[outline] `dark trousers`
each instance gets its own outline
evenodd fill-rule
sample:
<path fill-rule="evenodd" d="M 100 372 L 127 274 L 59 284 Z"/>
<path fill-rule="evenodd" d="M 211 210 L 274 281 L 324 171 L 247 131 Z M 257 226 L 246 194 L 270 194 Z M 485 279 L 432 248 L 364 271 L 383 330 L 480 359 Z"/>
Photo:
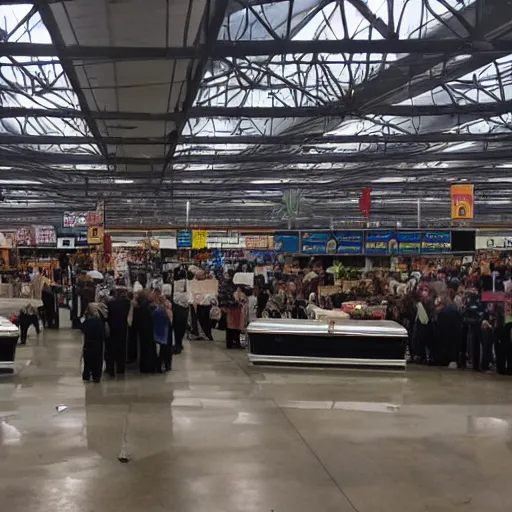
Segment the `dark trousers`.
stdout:
<path fill-rule="evenodd" d="M 173 304 L 173 321 L 174 343 L 175 347 L 182 349 L 183 345 L 183 339 L 186 332 L 188 320 L 189 308 Z"/>
<path fill-rule="evenodd" d="M 500 329 L 495 343 L 496 360 L 497 372 L 500 374 L 512 374 L 512 348 L 511 337 L 512 323 L 508 323 Z"/>
<path fill-rule="evenodd" d="M 54 328 L 55 326 L 55 316 L 56 314 L 54 308 L 51 306 L 44 306 L 43 311 L 43 325 L 48 328 Z"/>
<path fill-rule="evenodd" d="M 493 349 L 495 335 L 493 328 L 482 328 L 481 333 L 481 340 L 480 349 L 481 353 L 480 364 L 480 369 L 483 371 L 487 371 L 492 363 L 493 353 L 492 349 Z"/>
<path fill-rule="evenodd" d="M 240 336 L 241 332 L 240 330 L 232 329 L 226 329 L 226 348 L 229 349 L 240 346 Z"/>
<path fill-rule="evenodd" d="M 422 361 L 425 361 L 427 357 L 427 347 L 431 353 L 432 352 L 431 347 L 432 330 L 432 326 L 430 323 L 425 325 L 418 321 L 416 321 L 414 328 L 413 341 L 414 357 L 418 358 Z"/>
<path fill-rule="evenodd" d="M 169 344 L 157 344 L 158 355 L 157 362 L 157 372 L 161 372 L 162 370 L 167 371 L 171 370 L 172 362 L 172 346 Z"/>
<path fill-rule="evenodd" d="M 38 335 L 40 331 L 39 319 L 37 314 L 30 315 L 25 313 L 20 313 L 18 321 L 19 321 L 20 337 L 20 343 L 25 344 L 27 340 L 28 329 L 32 324 L 35 328 Z"/>
<path fill-rule="evenodd" d="M 103 341 L 85 341 L 83 347 L 83 370 L 82 377 L 84 381 L 89 381 L 91 377 L 96 382 L 100 382 L 103 365 Z"/>
<path fill-rule="evenodd" d="M 480 371 L 481 367 L 481 357 L 482 351 L 481 347 L 482 341 L 482 336 L 481 321 L 476 321 L 472 323 L 465 323 L 464 326 L 462 339 L 460 367 L 466 367 L 467 363 L 470 362 L 474 370 Z"/>
<path fill-rule="evenodd" d="M 128 327 L 128 339 L 127 358 L 127 362 L 130 363 L 137 361 L 138 355 L 138 336 L 137 329 L 133 326 Z"/>
<path fill-rule="evenodd" d="M 139 334 L 139 365 L 141 373 L 154 373 L 157 367 L 158 361 L 157 363 L 156 344 L 152 336 L 144 332 L 145 336 Z"/>
<path fill-rule="evenodd" d="M 110 335 L 105 344 L 105 351 L 106 371 L 110 376 L 114 376 L 116 374 L 125 374 L 127 351 L 127 333 L 124 329 L 118 332 L 111 328 Z"/>

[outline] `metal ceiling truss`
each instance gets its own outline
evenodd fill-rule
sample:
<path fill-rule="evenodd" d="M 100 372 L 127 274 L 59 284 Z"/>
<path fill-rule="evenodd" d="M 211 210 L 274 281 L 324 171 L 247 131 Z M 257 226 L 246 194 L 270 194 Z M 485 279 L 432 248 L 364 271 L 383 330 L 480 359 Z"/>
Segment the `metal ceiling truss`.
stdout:
<path fill-rule="evenodd" d="M 283 212 L 283 192 L 301 190 L 296 227 L 362 226 L 358 202 L 361 188 L 372 187 L 372 216 L 381 226 L 416 226 L 417 200 L 421 200 L 424 226 L 446 226 L 450 219 L 449 184 L 464 179 L 476 185 L 477 217 L 487 224 L 512 221 L 510 185 L 512 175 L 512 5 L 502 0 L 424 0 L 383 2 L 376 12 L 365 0 L 208 1 L 194 45 L 151 47 L 66 45 L 52 11 L 53 0 L 37 0 L 35 8 L 0 36 L 0 189 L 5 200 L 0 205 L 0 225 L 47 221 L 58 223 L 64 210 L 91 208 L 100 197 L 107 203 L 107 222 L 112 226 L 183 225 L 186 201 L 190 201 L 193 224 L 283 228 L 288 224 Z M 168 102 L 167 111 L 107 111 L 90 102 L 99 86 L 119 91 L 119 85 L 85 83 L 75 69 L 121 62 L 135 66 L 142 60 L 187 60 L 186 93 L 175 105 Z M 37 11 L 50 32 L 54 44 L 31 40 Z M 167 131 L 160 136 L 148 135 L 141 127 L 163 124 Z M 147 156 L 145 148 L 162 145 L 162 156 Z M 0 6 L 18 6 L 23 2 L 0 0 Z M 110 136 L 105 126 L 127 128 Z M 122 146 L 130 146 L 129 156 L 123 156 Z"/>

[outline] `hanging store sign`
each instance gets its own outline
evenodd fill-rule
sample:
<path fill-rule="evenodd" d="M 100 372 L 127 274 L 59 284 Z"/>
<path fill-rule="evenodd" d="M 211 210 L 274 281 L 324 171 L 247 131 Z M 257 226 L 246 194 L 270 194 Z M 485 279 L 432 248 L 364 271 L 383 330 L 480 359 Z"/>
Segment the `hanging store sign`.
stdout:
<path fill-rule="evenodd" d="M 87 236 L 87 241 L 89 245 L 99 245 L 103 244 L 104 240 L 104 226 L 92 226 L 88 227 Z"/>
<path fill-rule="evenodd" d="M 0 232 L 0 248 L 4 248 L 9 249 L 13 248 L 15 246 L 16 232 Z"/>
<path fill-rule="evenodd" d="M 421 254 L 433 254 L 446 253 L 451 251 L 451 232 L 425 232 L 423 235 L 421 250 Z"/>
<path fill-rule="evenodd" d="M 467 184 L 455 184 L 451 186 L 451 202 L 452 220 L 472 220 L 474 217 L 474 186 Z"/>
<path fill-rule="evenodd" d="M 88 212 L 64 212 L 63 219 L 63 227 L 66 228 L 87 227 Z"/>
<path fill-rule="evenodd" d="M 273 244 L 273 237 L 266 235 L 252 235 L 250 236 L 245 236 L 245 248 L 251 250 L 262 250 L 272 248 Z"/>
<path fill-rule="evenodd" d="M 207 248 L 208 231 L 206 230 L 193 230 L 192 233 L 192 249 L 196 249 L 198 250 Z"/>
<path fill-rule="evenodd" d="M 501 249 L 512 250 L 512 236 L 476 236 L 476 250 L 488 250 Z"/>
<path fill-rule="evenodd" d="M 327 244 L 330 238 L 330 233 L 308 232 L 302 232 L 302 253 L 307 254 L 327 254 Z"/>
<path fill-rule="evenodd" d="M 181 230 L 177 232 L 177 248 L 180 249 L 188 249 L 192 248 L 192 232 L 189 230 Z"/>
<path fill-rule="evenodd" d="M 95 211 L 88 212 L 87 217 L 87 240 L 89 245 L 99 245 L 103 244 L 105 235 L 104 230 L 105 225 L 104 223 L 105 217 L 104 202 L 99 200 Z"/>
<path fill-rule="evenodd" d="M 395 232 L 385 231 L 380 232 L 368 232 L 366 238 L 366 254 L 371 255 L 388 255 L 397 254 L 398 250 L 398 244 Z"/>
<path fill-rule="evenodd" d="M 344 232 L 337 232 L 334 234 L 337 244 L 336 253 L 342 255 L 355 255 L 363 253 L 363 241 L 364 239 L 363 232 L 355 232 L 348 231 Z"/>
<path fill-rule="evenodd" d="M 16 247 L 31 246 L 35 246 L 35 232 L 33 227 L 25 227 L 23 228 L 19 228 L 16 232 Z"/>
<path fill-rule="evenodd" d="M 299 252 L 299 233 L 287 233 L 285 234 L 278 234 L 274 235 L 274 249 L 278 252 L 295 253 Z"/>
<path fill-rule="evenodd" d="M 88 244 L 88 230 L 81 230 L 75 234 L 75 244 L 77 247 L 81 247 L 89 245 Z"/>
<path fill-rule="evenodd" d="M 398 252 L 399 255 L 416 255 L 420 254 L 421 246 L 421 232 L 397 232 Z"/>
<path fill-rule="evenodd" d="M 34 226 L 35 246 L 55 246 L 57 243 L 56 229 L 52 226 Z"/>

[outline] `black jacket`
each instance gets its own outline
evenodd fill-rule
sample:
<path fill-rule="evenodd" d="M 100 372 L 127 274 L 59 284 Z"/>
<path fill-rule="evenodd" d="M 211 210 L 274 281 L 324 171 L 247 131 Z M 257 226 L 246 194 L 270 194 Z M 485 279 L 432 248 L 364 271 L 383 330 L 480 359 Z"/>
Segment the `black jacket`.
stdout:
<path fill-rule="evenodd" d="M 105 336 L 104 324 L 102 320 L 99 316 L 94 316 L 85 319 L 81 325 L 81 329 L 84 335 L 84 339 L 85 343 L 103 343 Z"/>

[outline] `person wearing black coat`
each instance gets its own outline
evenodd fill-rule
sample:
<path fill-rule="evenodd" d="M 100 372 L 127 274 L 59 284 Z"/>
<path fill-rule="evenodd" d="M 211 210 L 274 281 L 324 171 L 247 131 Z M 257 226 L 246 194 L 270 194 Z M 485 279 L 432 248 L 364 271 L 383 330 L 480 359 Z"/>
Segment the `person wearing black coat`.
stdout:
<path fill-rule="evenodd" d="M 141 373 L 153 373 L 156 371 L 157 363 L 156 345 L 154 339 L 153 333 L 152 306 L 148 296 L 143 293 L 139 293 L 137 300 L 138 304 L 134 311 L 134 322 L 137 327 L 137 331 L 139 344 L 139 367 Z"/>
<path fill-rule="evenodd" d="M 44 284 L 42 291 L 41 299 L 43 303 L 43 325 L 48 328 L 52 328 L 56 325 L 55 297 L 53 292 L 51 288 L 48 284 Z"/>
<path fill-rule="evenodd" d="M 106 363 L 106 371 L 112 378 L 117 374 L 124 374 L 126 365 L 127 353 L 128 323 L 128 316 L 130 309 L 130 301 L 126 294 L 126 290 L 120 288 L 113 290 L 114 297 L 108 304 L 108 315 L 109 337 L 106 343 L 105 357 Z"/>
<path fill-rule="evenodd" d="M 104 322 L 95 308 L 90 304 L 85 313 L 85 318 L 80 325 L 84 336 L 83 345 L 83 370 L 82 377 L 85 382 L 89 382 L 91 377 L 95 383 L 99 383 L 101 379 L 103 364 L 103 351 L 105 336 L 105 331 Z"/>

